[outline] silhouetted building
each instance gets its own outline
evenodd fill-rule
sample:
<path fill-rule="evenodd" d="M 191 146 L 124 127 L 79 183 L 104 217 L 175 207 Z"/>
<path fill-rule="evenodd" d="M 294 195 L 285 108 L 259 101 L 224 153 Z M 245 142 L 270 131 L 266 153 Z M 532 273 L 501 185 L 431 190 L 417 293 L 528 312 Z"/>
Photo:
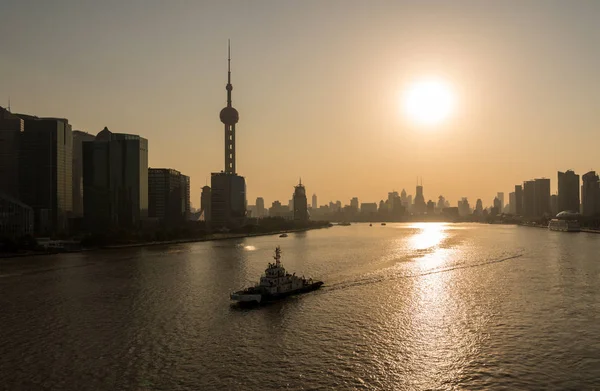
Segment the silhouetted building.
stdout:
<path fill-rule="evenodd" d="M 534 211 L 534 216 L 539 217 L 551 214 L 550 191 L 550 179 L 544 178 L 535 179 L 534 186 L 535 200 Z"/>
<path fill-rule="evenodd" d="M 73 133 L 73 145 L 72 162 L 73 166 L 72 171 L 72 182 L 73 216 L 76 217 L 83 217 L 83 141 L 92 141 L 95 139 L 95 135 L 76 130 Z"/>
<path fill-rule="evenodd" d="M 68 219 L 72 213 L 73 208 L 72 195 L 72 144 L 73 138 L 71 126 L 67 119 L 57 118 L 42 118 L 20 114 L 14 114 L 24 120 L 24 130 L 21 135 L 20 140 L 19 179 L 19 200 L 34 209 L 34 226 L 36 233 L 46 235 L 53 233 L 67 232 L 68 228 Z"/>
<path fill-rule="evenodd" d="M 476 215 L 481 216 L 483 212 L 483 206 L 482 201 L 481 199 L 477 199 L 476 204 L 475 211 Z"/>
<path fill-rule="evenodd" d="M 112 133 L 106 127 L 98 133 L 94 141 L 83 141 L 83 148 L 84 219 L 88 231 L 97 232 L 102 232 L 113 229 L 130 229 L 139 227 L 142 220 L 148 216 L 148 140 L 137 135 Z"/>
<path fill-rule="evenodd" d="M 581 193 L 582 197 L 582 214 L 585 216 L 592 216 L 600 214 L 600 181 L 598 176 L 595 171 L 590 171 L 582 176 L 583 182 Z"/>
<path fill-rule="evenodd" d="M 523 196 L 523 187 L 520 185 L 515 185 L 515 212 L 513 212 L 517 215 L 522 215 L 524 214 L 523 209 Z"/>
<path fill-rule="evenodd" d="M 513 214 L 517 213 L 516 212 L 516 193 L 514 192 L 510 192 L 509 195 L 509 208 L 508 213 Z"/>
<path fill-rule="evenodd" d="M 7 237 L 20 237 L 26 235 L 32 235 L 34 232 L 34 213 L 32 208 L 13 197 L 4 193 L 0 193 L 0 236 Z"/>
<path fill-rule="evenodd" d="M 308 212 L 306 192 L 304 185 L 303 186 L 300 180 L 298 185 L 294 187 L 293 202 L 293 214 L 294 220 L 304 221 L 308 220 Z"/>
<path fill-rule="evenodd" d="M 502 192 L 498 192 L 497 194 L 497 198 L 498 198 L 500 202 L 499 210 L 501 213 L 504 209 L 505 201 L 504 197 L 504 193 Z"/>
<path fill-rule="evenodd" d="M 244 224 L 246 215 L 246 186 L 244 177 L 237 175 L 236 168 L 236 152 L 235 135 L 236 125 L 239 119 L 238 111 L 232 107 L 232 91 L 230 63 L 231 61 L 230 52 L 228 52 L 228 81 L 226 86 L 227 94 L 227 106 L 220 111 L 220 120 L 224 124 L 225 140 L 225 172 L 211 173 L 211 224 L 216 227 L 233 226 L 240 226 Z"/>
<path fill-rule="evenodd" d="M 23 119 L 11 113 L 0 106 L 0 190 L 7 195 L 17 199 L 19 198 L 19 161 L 20 141 L 21 135 L 24 130 L 24 123 Z"/>
<path fill-rule="evenodd" d="M 426 204 L 424 199 L 423 190 L 423 186 L 417 184 L 416 189 L 416 194 L 414 200 L 414 206 L 413 211 L 416 213 L 424 213 L 426 210 Z"/>
<path fill-rule="evenodd" d="M 442 215 L 448 218 L 453 219 L 458 219 L 459 217 L 459 212 L 458 207 L 445 207 L 442 211 Z"/>
<path fill-rule="evenodd" d="M 431 200 L 430 199 L 427 203 L 427 214 L 431 215 L 434 214 L 436 203 Z"/>
<path fill-rule="evenodd" d="M 178 171 L 173 169 L 159 168 L 148 168 L 148 198 L 149 202 L 148 213 L 148 217 L 156 218 L 162 223 L 168 226 L 176 226 L 185 222 L 190 214 L 189 185 L 189 178 Z"/>
<path fill-rule="evenodd" d="M 206 221 L 210 221 L 211 215 L 211 190 L 210 186 L 205 185 L 202 189 L 201 196 L 201 200 L 200 219 Z"/>
<path fill-rule="evenodd" d="M 262 197 L 257 197 L 256 200 L 256 206 L 257 216 L 255 217 L 261 218 L 265 217 L 265 213 L 264 200 Z"/>
<path fill-rule="evenodd" d="M 567 211 L 580 212 L 580 198 L 579 194 L 580 188 L 580 183 L 579 175 L 575 174 L 571 169 L 565 172 L 558 172 L 558 203 L 557 207 L 558 211 Z"/>
<path fill-rule="evenodd" d="M 351 200 L 350 205 L 351 209 L 355 212 L 358 212 L 359 208 L 359 200 L 357 197 L 353 197 Z"/>
<path fill-rule="evenodd" d="M 550 198 L 550 212 L 551 216 L 556 216 L 559 212 L 559 197 L 557 194 L 553 194 Z"/>
<path fill-rule="evenodd" d="M 463 217 L 467 216 L 471 214 L 470 205 L 467 198 L 463 197 L 459 202 L 458 200 L 458 208 L 459 216 Z"/>
<path fill-rule="evenodd" d="M 501 211 L 501 200 L 497 197 L 495 197 L 493 201 L 492 215 L 496 215 L 500 213 Z"/>
<path fill-rule="evenodd" d="M 535 194 L 535 181 L 525 181 L 523 184 L 523 216 L 530 217 L 534 217 L 536 212 L 535 209 L 535 201 L 536 203 Z"/>
<path fill-rule="evenodd" d="M 377 208 L 378 210 L 377 203 L 373 202 L 375 203 L 361 203 L 360 210 L 362 214 L 372 214 L 377 213 Z"/>
<path fill-rule="evenodd" d="M 317 200 L 317 196 L 318 195 L 314 194 L 312 196 L 312 209 L 315 209 L 315 211 L 318 207 Z"/>
<path fill-rule="evenodd" d="M 282 205 L 279 201 L 275 200 L 277 201 L 272 202 L 272 206 L 269 210 L 269 216 L 272 217 L 280 217 L 289 218 L 290 216 L 290 212 L 287 206 Z"/>

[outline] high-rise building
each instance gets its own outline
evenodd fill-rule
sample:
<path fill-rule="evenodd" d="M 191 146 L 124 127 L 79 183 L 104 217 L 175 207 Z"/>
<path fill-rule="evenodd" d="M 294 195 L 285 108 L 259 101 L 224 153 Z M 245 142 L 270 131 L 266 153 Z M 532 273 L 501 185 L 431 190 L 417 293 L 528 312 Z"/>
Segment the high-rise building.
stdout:
<path fill-rule="evenodd" d="M 515 185 L 515 214 L 520 216 L 524 214 L 523 209 L 523 187 L 520 185 Z"/>
<path fill-rule="evenodd" d="M 94 141 L 83 141 L 83 184 L 84 218 L 86 227 L 90 231 L 104 231 L 112 229 L 130 229 L 138 227 L 143 219 L 148 216 L 148 140 L 137 135 L 112 133 L 106 127 L 98 133 Z"/>
<path fill-rule="evenodd" d="M 34 235 L 34 213 L 32 208 L 24 204 L 15 198 L 7 194 L 0 192 L 0 236 L 5 237 L 20 237 L 26 235 Z"/>
<path fill-rule="evenodd" d="M 553 194 L 550 198 L 550 210 L 551 216 L 556 216 L 559 212 L 559 197 L 557 194 Z"/>
<path fill-rule="evenodd" d="M 211 190 L 210 186 L 205 185 L 202 189 L 201 196 L 201 201 L 200 218 L 205 221 L 210 221 L 211 215 Z"/>
<path fill-rule="evenodd" d="M 76 130 L 73 133 L 73 145 L 72 162 L 73 166 L 72 171 L 72 188 L 73 210 L 73 217 L 83 217 L 83 148 L 82 146 L 84 141 L 92 141 L 95 139 L 95 135 Z"/>
<path fill-rule="evenodd" d="M 298 185 L 294 187 L 293 202 L 293 216 L 294 220 L 299 220 L 304 221 L 308 220 L 308 213 L 306 191 L 304 184 L 303 186 L 300 180 Z"/>
<path fill-rule="evenodd" d="M 350 206 L 353 211 L 358 212 L 359 208 L 359 200 L 357 197 L 353 197 L 350 202 Z"/>
<path fill-rule="evenodd" d="M 481 216 L 483 213 L 483 206 L 482 201 L 481 199 L 477 199 L 476 204 L 475 211 L 476 215 Z"/>
<path fill-rule="evenodd" d="M 24 120 L 21 118 L 11 113 L 6 109 L 0 106 L 0 190 L 7 195 L 17 199 L 19 198 L 19 161 L 20 141 L 21 135 L 24 130 Z"/>
<path fill-rule="evenodd" d="M 265 217 L 265 212 L 264 199 L 261 197 L 257 197 L 256 200 L 256 206 L 257 216 L 255 217 L 261 218 Z"/>
<path fill-rule="evenodd" d="M 467 216 L 471 214 L 470 205 L 467 198 L 463 197 L 459 202 L 458 200 L 458 208 L 459 216 L 463 217 Z"/>
<path fill-rule="evenodd" d="M 361 214 L 373 214 L 377 212 L 377 203 L 373 202 L 374 203 L 362 203 L 360 207 Z"/>
<path fill-rule="evenodd" d="M 499 211 L 502 212 L 504 209 L 505 201 L 504 196 L 504 192 L 498 192 L 497 195 L 498 200 L 499 198 L 500 203 L 500 207 Z"/>
<path fill-rule="evenodd" d="M 166 226 L 176 226 L 186 221 L 190 214 L 189 185 L 189 177 L 176 170 L 163 168 L 148 168 L 148 217 L 160 219 L 158 220 Z"/>
<path fill-rule="evenodd" d="M 539 217 L 546 215 L 551 215 L 551 200 L 550 183 L 550 179 L 546 178 L 536 178 L 534 184 L 535 201 L 534 208 L 534 216 Z"/>
<path fill-rule="evenodd" d="M 583 183 L 581 191 L 582 201 L 582 214 L 585 216 L 592 216 L 600 214 L 600 180 L 598 176 L 595 171 L 591 171 L 583 175 Z"/>
<path fill-rule="evenodd" d="M 509 195 L 509 208 L 508 213 L 513 214 L 517 213 L 516 212 L 516 193 L 514 192 L 510 192 Z"/>
<path fill-rule="evenodd" d="M 220 111 L 220 120 L 224 124 L 225 144 L 225 171 L 211 174 L 211 224 L 216 227 L 235 226 L 239 226 L 243 225 L 246 215 L 246 186 L 244 177 L 237 175 L 236 168 L 236 152 L 235 135 L 236 125 L 239 119 L 239 113 L 232 105 L 232 97 L 231 70 L 230 66 L 231 60 L 230 52 L 228 48 L 228 82 L 226 86 L 227 94 L 227 106 Z"/>
<path fill-rule="evenodd" d="M 580 212 L 580 180 L 579 175 L 575 174 L 571 169 L 565 172 L 558 172 L 558 212 L 567 211 Z"/>
<path fill-rule="evenodd" d="M 426 204 L 424 199 L 423 190 L 423 186 L 421 185 L 417 185 L 416 188 L 416 194 L 414 200 L 414 211 L 417 213 L 424 213 L 426 210 Z"/>
<path fill-rule="evenodd" d="M 523 184 L 523 216 L 530 217 L 535 217 L 535 181 L 525 181 Z"/>
<path fill-rule="evenodd" d="M 19 199 L 34 209 L 34 225 L 36 233 L 43 235 L 68 231 L 68 219 L 71 215 L 73 210 L 72 173 L 72 129 L 67 119 L 59 118 L 39 118 L 34 116 L 19 114 L 14 114 L 24 120 L 24 129 L 20 138 L 19 180 Z"/>
<path fill-rule="evenodd" d="M 314 194 L 312 196 L 312 209 L 316 210 L 318 207 L 317 200 L 317 196 L 318 195 Z"/>

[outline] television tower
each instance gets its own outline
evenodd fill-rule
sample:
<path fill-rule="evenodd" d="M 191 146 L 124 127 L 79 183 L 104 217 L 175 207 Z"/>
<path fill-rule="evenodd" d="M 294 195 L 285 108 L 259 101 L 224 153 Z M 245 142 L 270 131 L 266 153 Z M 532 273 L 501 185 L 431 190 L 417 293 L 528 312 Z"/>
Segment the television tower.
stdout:
<path fill-rule="evenodd" d="M 230 50 L 230 42 L 228 39 L 228 82 L 226 86 L 227 94 L 227 106 L 220 111 L 220 121 L 224 124 L 225 136 L 225 173 L 230 174 L 236 174 L 235 142 L 235 126 L 239 119 L 239 114 L 237 110 L 232 107 L 232 95 L 231 72 L 230 65 L 231 61 Z"/>

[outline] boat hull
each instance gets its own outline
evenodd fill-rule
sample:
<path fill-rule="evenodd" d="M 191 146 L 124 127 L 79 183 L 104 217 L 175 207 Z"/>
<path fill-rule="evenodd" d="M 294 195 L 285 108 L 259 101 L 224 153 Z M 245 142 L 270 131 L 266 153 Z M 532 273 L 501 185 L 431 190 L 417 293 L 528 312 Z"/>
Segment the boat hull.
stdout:
<path fill-rule="evenodd" d="M 241 304 L 258 304 L 276 301 L 291 296 L 310 292 L 319 289 L 323 285 L 323 281 L 318 281 L 307 285 L 301 288 L 285 292 L 275 294 L 263 293 L 253 293 L 237 292 L 230 295 L 231 300 L 236 301 Z"/>

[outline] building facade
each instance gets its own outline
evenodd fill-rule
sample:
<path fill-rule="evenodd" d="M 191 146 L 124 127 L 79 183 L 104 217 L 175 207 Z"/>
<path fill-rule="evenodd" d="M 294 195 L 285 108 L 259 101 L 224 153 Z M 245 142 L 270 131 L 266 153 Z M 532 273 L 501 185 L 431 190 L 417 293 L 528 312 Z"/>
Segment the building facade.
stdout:
<path fill-rule="evenodd" d="M 17 199 L 19 198 L 19 156 L 21 135 L 24 130 L 24 120 L 12 114 L 6 109 L 0 106 L 0 190 L 6 194 Z"/>
<path fill-rule="evenodd" d="M 524 214 L 523 209 L 523 187 L 520 185 L 515 185 L 515 207 L 514 212 L 515 214 L 520 216 Z"/>
<path fill-rule="evenodd" d="M 261 197 L 257 197 L 256 200 L 256 208 L 257 216 L 255 217 L 261 218 L 265 217 L 265 208 L 264 199 Z"/>
<path fill-rule="evenodd" d="M 73 206 L 72 177 L 72 144 L 73 138 L 71 126 L 67 119 L 57 118 L 40 118 L 27 115 L 15 114 L 24 120 L 24 130 L 21 135 L 20 140 L 19 179 L 19 199 L 34 209 L 34 226 L 37 234 L 46 235 L 68 231 L 68 220 L 72 215 Z"/>
<path fill-rule="evenodd" d="M 0 193 L 0 236 L 5 237 L 20 237 L 26 235 L 33 235 L 34 231 L 34 213 L 32 208 L 13 197 L 4 193 Z"/>
<path fill-rule="evenodd" d="M 550 183 L 550 179 L 546 178 L 539 178 L 535 179 L 534 186 L 535 201 L 534 208 L 534 216 L 537 217 L 547 216 L 551 215 L 551 198 Z"/>
<path fill-rule="evenodd" d="M 176 170 L 163 168 L 149 168 L 148 173 L 148 217 L 158 219 L 163 225 L 171 227 L 180 225 L 186 221 L 190 214 L 190 209 L 189 178 Z"/>
<path fill-rule="evenodd" d="M 307 221 L 309 217 L 308 214 L 308 209 L 306 193 L 306 190 L 300 179 L 299 184 L 294 188 L 293 201 L 293 216 L 294 220 Z"/>
<path fill-rule="evenodd" d="M 525 181 L 523 184 L 523 216 L 528 217 L 535 217 L 535 181 Z M 519 193 L 516 188 L 516 193 Z"/>
<path fill-rule="evenodd" d="M 95 139 L 95 135 L 76 130 L 73 133 L 72 171 L 72 189 L 73 211 L 73 217 L 83 217 L 83 141 L 92 141 Z"/>
<path fill-rule="evenodd" d="M 580 212 L 580 180 L 579 175 L 575 174 L 571 169 L 565 172 L 558 172 L 558 212 L 567 211 Z"/>
<path fill-rule="evenodd" d="M 200 211 L 201 219 L 207 222 L 210 221 L 211 215 L 211 190 L 210 186 L 205 185 L 202 189 L 201 195 L 201 199 L 200 201 L 201 207 Z"/>
<path fill-rule="evenodd" d="M 221 172 L 221 173 L 211 173 L 211 215 L 210 220 L 212 225 L 217 228 L 222 227 L 238 227 L 244 224 L 246 215 L 246 186 L 244 177 L 238 175 Z"/>
<path fill-rule="evenodd" d="M 583 175 L 583 183 L 581 191 L 582 201 L 582 206 L 581 211 L 584 216 L 591 216 L 600 215 L 600 182 L 599 177 L 593 170 Z"/>
<path fill-rule="evenodd" d="M 101 232 L 118 229 L 134 229 L 139 227 L 142 220 L 148 216 L 148 140 L 137 135 L 112 133 L 105 127 L 96 137 L 94 141 L 83 141 L 83 155 L 84 219 L 87 230 L 91 232 Z"/>

